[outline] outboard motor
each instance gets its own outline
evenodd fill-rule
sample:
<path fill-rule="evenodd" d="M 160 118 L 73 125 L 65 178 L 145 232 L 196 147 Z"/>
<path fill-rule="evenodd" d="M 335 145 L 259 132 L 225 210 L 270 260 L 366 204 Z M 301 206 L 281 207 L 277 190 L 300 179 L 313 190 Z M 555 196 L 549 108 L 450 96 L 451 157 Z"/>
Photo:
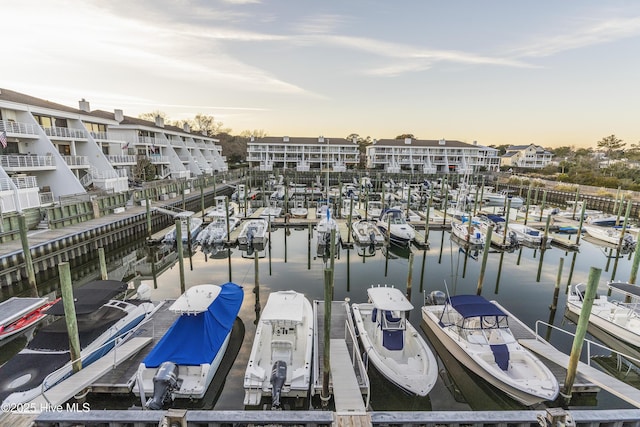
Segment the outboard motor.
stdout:
<path fill-rule="evenodd" d="M 247 231 L 247 243 L 249 246 L 253 246 L 254 232 L 253 228 L 249 228 Z"/>
<path fill-rule="evenodd" d="M 281 404 L 280 400 L 281 394 L 282 389 L 286 380 L 287 370 L 287 363 L 281 360 L 277 360 L 273 365 L 272 370 L 270 381 L 272 388 L 272 409 L 277 409 L 281 408 Z"/>
<path fill-rule="evenodd" d="M 444 305 L 446 301 L 446 297 L 445 293 L 439 290 L 437 290 L 429 293 L 426 298 L 426 301 L 425 301 L 427 305 Z"/>
<path fill-rule="evenodd" d="M 371 244 L 375 244 L 376 242 L 376 237 L 374 232 L 370 232 L 369 239 L 370 237 L 370 242 Z"/>
<path fill-rule="evenodd" d="M 146 404 L 146 408 L 153 410 L 161 410 L 166 402 L 170 400 L 173 391 L 178 388 L 178 367 L 175 363 L 166 361 L 161 364 L 153 378 L 154 389 L 153 392 L 153 397 L 148 400 Z"/>

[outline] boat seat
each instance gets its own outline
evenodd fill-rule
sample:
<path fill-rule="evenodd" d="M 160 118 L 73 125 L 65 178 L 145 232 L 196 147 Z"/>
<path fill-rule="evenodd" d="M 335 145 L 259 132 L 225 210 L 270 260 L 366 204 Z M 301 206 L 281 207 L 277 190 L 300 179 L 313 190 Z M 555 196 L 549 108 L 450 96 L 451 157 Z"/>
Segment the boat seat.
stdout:
<path fill-rule="evenodd" d="M 494 359 L 496 363 L 503 371 L 507 371 L 509 366 L 509 353 L 508 348 L 506 344 L 491 344 L 490 347 L 494 356 Z"/>
<path fill-rule="evenodd" d="M 281 360 L 288 364 L 287 365 L 291 366 L 293 361 L 293 346 L 291 341 L 281 340 L 272 340 L 271 345 L 271 360 L 273 364 L 276 361 Z"/>
<path fill-rule="evenodd" d="M 383 345 L 386 349 L 391 350 L 402 350 L 404 346 L 404 330 L 383 330 Z"/>

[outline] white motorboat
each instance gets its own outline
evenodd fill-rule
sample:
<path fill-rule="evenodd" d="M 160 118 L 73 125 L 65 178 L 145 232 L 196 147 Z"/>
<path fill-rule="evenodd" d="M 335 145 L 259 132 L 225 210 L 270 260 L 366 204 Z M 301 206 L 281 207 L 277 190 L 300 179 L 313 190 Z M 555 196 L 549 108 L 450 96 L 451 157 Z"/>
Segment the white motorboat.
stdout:
<path fill-rule="evenodd" d="M 149 317 L 156 307 L 153 303 L 138 301 L 134 302 L 113 299 L 127 290 L 127 283 L 113 280 L 96 280 L 73 290 L 82 366 L 86 367 L 106 355 L 120 340 L 124 341 Z M 16 405 L 31 401 L 39 395 L 73 374 L 73 370 L 63 302 L 61 299 L 47 310 L 47 314 L 58 318 L 38 331 L 32 341 L 22 350 L 0 368 L 0 402 L 4 405 Z"/>
<path fill-rule="evenodd" d="M 280 207 L 274 204 L 271 204 L 271 205 L 264 208 L 260 214 L 260 217 L 264 218 L 268 220 L 273 219 L 279 217 L 282 213 L 282 207 Z"/>
<path fill-rule="evenodd" d="M 211 221 L 219 217 L 227 217 L 237 216 L 239 213 L 239 207 L 237 203 L 228 201 L 228 198 L 225 196 L 216 196 L 214 199 L 214 206 L 209 210 L 205 216 L 205 221 Z"/>
<path fill-rule="evenodd" d="M 238 243 L 241 245 L 263 245 L 267 242 L 268 238 L 267 234 L 268 230 L 268 221 L 264 218 L 252 218 L 254 219 L 249 219 L 243 222 L 241 231 L 238 237 Z"/>
<path fill-rule="evenodd" d="M 175 215 L 175 218 L 180 219 L 180 225 L 181 239 L 183 243 L 187 243 L 190 240 L 194 242 L 204 221 L 201 218 L 193 216 L 195 212 L 185 211 Z M 164 236 L 163 242 L 172 244 L 176 242 L 177 231 L 175 226 Z"/>
<path fill-rule="evenodd" d="M 559 385 L 553 373 L 533 354 L 519 344 L 514 337 L 508 325 L 508 314 L 495 303 L 477 295 L 459 295 L 446 298 L 441 291 L 435 291 L 430 294 L 429 303 L 422 307 L 422 317 L 431 336 L 440 341 L 454 357 L 470 370 L 517 401 L 527 406 L 531 406 L 546 401 L 553 401 L 559 393 Z"/>
<path fill-rule="evenodd" d="M 383 205 L 382 201 L 369 201 L 366 203 L 366 207 L 367 217 L 371 219 L 375 219 L 379 218 L 382 213 L 383 209 Z"/>
<path fill-rule="evenodd" d="M 204 284 L 191 287 L 170 306 L 169 310 L 180 315 L 138 367 L 137 383 L 133 390 L 136 395 L 150 396 L 146 403 L 147 408 L 156 410 L 161 409 L 176 398 L 200 399 L 204 396 L 219 366 L 226 351 L 234 322 L 242 305 L 244 293 L 242 287 L 229 282 L 222 285 Z"/>
<path fill-rule="evenodd" d="M 361 216 L 358 209 L 358 204 L 355 199 L 351 198 L 341 200 L 342 204 L 340 212 L 341 218 L 346 219 L 350 217 L 353 219 L 359 219 Z"/>
<path fill-rule="evenodd" d="M 640 347 L 640 296 L 640 286 L 623 282 L 609 282 L 608 285 L 611 290 L 630 298 L 630 302 L 627 303 L 610 299 L 605 295 L 599 295 L 594 299 L 589 319 L 589 323 L 593 324 L 618 339 L 636 347 Z M 586 286 L 585 282 L 571 286 L 567 301 L 568 310 L 579 316 L 581 313 Z"/>
<path fill-rule="evenodd" d="M 470 227 L 468 222 L 462 223 L 457 222 L 453 221 L 451 225 L 452 236 L 453 235 L 462 241 L 471 245 L 480 246 L 485 245 L 485 235 L 479 227 L 479 226 L 472 222 Z"/>
<path fill-rule="evenodd" d="M 308 208 L 304 206 L 304 202 L 298 202 L 295 207 L 291 208 L 290 212 L 292 217 L 297 218 L 306 218 L 308 215 Z"/>
<path fill-rule="evenodd" d="M 272 407 L 281 407 L 280 397 L 307 397 L 310 389 L 313 337 L 313 312 L 311 304 L 304 294 L 292 290 L 274 292 L 270 294 L 257 325 L 253 344 L 244 378 L 244 387 L 245 391 L 244 406 L 258 406 L 263 396 L 272 396 Z"/>
<path fill-rule="evenodd" d="M 502 216 L 493 214 L 487 214 L 482 216 L 478 225 L 485 236 L 485 241 L 490 226 L 493 225 L 492 236 L 494 236 L 497 241 L 499 241 L 503 248 L 509 248 L 513 249 L 518 247 L 520 243 L 515 232 L 506 229 L 505 226 L 506 221 Z"/>
<path fill-rule="evenodd" d="M 589 225 L 590 226 L 584 225 L 583 229 L 586 233 L 588 235 L 595 239 L 617 246 L 622 238 L 622 245 L 621 249 L 627 252 L 634 250 L 637 244 L 637 239 L 633 237 L 633 235 L 627 231 L 624 232 L 619 229 L 611 227 L 605 227 Z"/>
<path fill-rule="evenodd" d="M 370 303 L 352 304 L 353 315 L 363 349 L 369 360 L 381 374 L 393 383 L 414 395 L 425 396 L 431 391 L 438 377 L 438 366 L 434 355 L 422 337 L 406 318 L 406 312 L 412 310 L 413 306 L 399 289 L 391 287 L 382 287 L 378 286 L 367 289 Z"/>
<path fill-rule="evenodd" d="M 542 245 L 544 238 L 544 233 L 541 231 L 527 225 L 522 224 L 518 223 L 509 223 L 508 226 L 509 231 L 513 232 L 520 243 L 531 246 L 538 246 Z M 553 239 L 553 236 L 548 235 L 546 240 L 546 244 L 549 245 Z"/>
<path fill-rule="evenodd" d="M 223 217 L 217 217 L 200 232 L 196 238 L 196 241 L 202 245 L 209 245 L 222 243 L 227 238 L 227 218 Z M 237 217 L 228 217 L 228 227 L 229 231 L 233 231 L 236 228 L 240 221 Z"/>
<path fill-rule="evenodd" d="M 360 220 L 352 223 L 352 236 L 356 242 L 362 245 L 381 245 L 385 243 L 385 238 L 374 220 Z"/>
<path fill-rule="evenodd" d="M 317 242 L 319 246 L 330 246 L 331 232 L 335 229 L 335 244 L 337 245 L 340 241 L 340 233 L 338 224 L 336 220 L 332 217 L 330 209 L 325 209 L 324 212 L 325 215 L 321 217 L 319 221 L 316 226 L 317 236 Z"/>
<path fill-rule="evenodd" d="M 385 236 L 389 236 L 391 242 L 403 246 L 408 246 L 415 237 L 415 230 L 411 225 L 407 223 L 401 210 L 397 209 L 385 209 L 377 221 L 377 225 Z"/>

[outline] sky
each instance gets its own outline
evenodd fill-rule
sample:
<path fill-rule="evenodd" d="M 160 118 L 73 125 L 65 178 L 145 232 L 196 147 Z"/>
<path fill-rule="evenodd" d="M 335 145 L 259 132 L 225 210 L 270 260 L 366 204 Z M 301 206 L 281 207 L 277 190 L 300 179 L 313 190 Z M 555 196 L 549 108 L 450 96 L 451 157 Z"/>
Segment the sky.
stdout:
<path fill-rule="evenodd" d="M 190 119 L 199 113 L 213 116 L 234 134 L 258 129 L 270 136 L 345 137 L 353 133 L 379 139 L 411 134 L 420 139 L 446 139 L 486 145 L 535 144 L 547 147 L 569 146 L 595 148 L 599 139 L 614 134 L 629 146 L 640 142 L 640 1 L 564 0 L 517 1 L 347 0 L 1 0 L 4 63 L 0 68 L 0 87 L 77 108 L 79 99 L 88 100 L 92 110 L 122 109 L 128 117 L 160 110 L 171 120 Z"/>

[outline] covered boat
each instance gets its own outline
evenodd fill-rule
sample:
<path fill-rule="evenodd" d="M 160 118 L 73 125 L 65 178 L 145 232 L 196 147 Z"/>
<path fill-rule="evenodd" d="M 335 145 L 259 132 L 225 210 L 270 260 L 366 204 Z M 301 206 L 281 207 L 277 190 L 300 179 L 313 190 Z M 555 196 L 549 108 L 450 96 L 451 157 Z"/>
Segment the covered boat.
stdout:
<path fill-rule="evenodd" d="M 508 325 L 508 315 L 496 304 L 478 295 L 459 295 L 446 298 L 442 292 L 436 291 L 430 294 L 430 302 L 422 307 L 422 317 L 430 335 L 441 342 L 448 351 L 466 367 L 517 401 L 527 406 L 531 406 L 546 401 L 554 400 L 559 392 L 559 386 L 554 375 L 537 357 L 519 344 L 514 337 Z"/>
<path fill-rule="evenodd" d="M 203 398 L 219 366 L 228 345 L 232 327 L 242 304 L 244 293 L 242 287 L 230 282 L 223 285 L 204 284 L 191 287 L 170 306 L 169 310 L 181 314 L 139 366 L 137 376 L 138 383 L 133 390 L 137 395 L 141 394 L 141 389 L 145 396 L 151 396 L 145 405 L 150 409 L 162 409 L 164 404 L 176 398 Z"/>
<path fill-rule="evenodd" d="M 361 304 L 352 304 L 353 315 L 363 350 L 374 367 L 394 384 L 410 393 L 420 396 L 426 396 L 434 386 L 438 376 L 438 366 L 434 355 L 424 340 L 406 317 L 406 313 L 414 308 L 399 289 L 391 287 L 378 287 L 370 287 L 367 291 L 370 302 Z"/>
<path fill-rule="evenodd" d="M 272 396 L 272 407 L 281 407 L 280 397 L 307 397 L 310 389 L 313 337 L 313 312 L 311 304 L 304 294 L 291 290 L 274 292 L 270 294 L 257 326 L 255 336 L 244 378 L 244 405 L 251 406 L 259 405 L 263 396 Z"/>
<path fill-rule="evenodd" d="M 21 351 L 0 368 L 0 402 L 7 404 L 16 404 L 28 402 L 73 373 L 69 347 L 69 340 L 64 312 L 63 301 L 61 300 L 48 309 L 48 315 L 60 316 L 57 320 L 39 330 L 32 341 Z M 96 280 L 74 290 L 74 298 L 82 361 L 82 366 L 86 367 L 106 354 L 115 346 L 116 340 L 130 335 L 155 309 L 155 305 L 149 302 L 130 302 L 113 299 L 127 290 L 127 283 L 111 280 Z"/>

